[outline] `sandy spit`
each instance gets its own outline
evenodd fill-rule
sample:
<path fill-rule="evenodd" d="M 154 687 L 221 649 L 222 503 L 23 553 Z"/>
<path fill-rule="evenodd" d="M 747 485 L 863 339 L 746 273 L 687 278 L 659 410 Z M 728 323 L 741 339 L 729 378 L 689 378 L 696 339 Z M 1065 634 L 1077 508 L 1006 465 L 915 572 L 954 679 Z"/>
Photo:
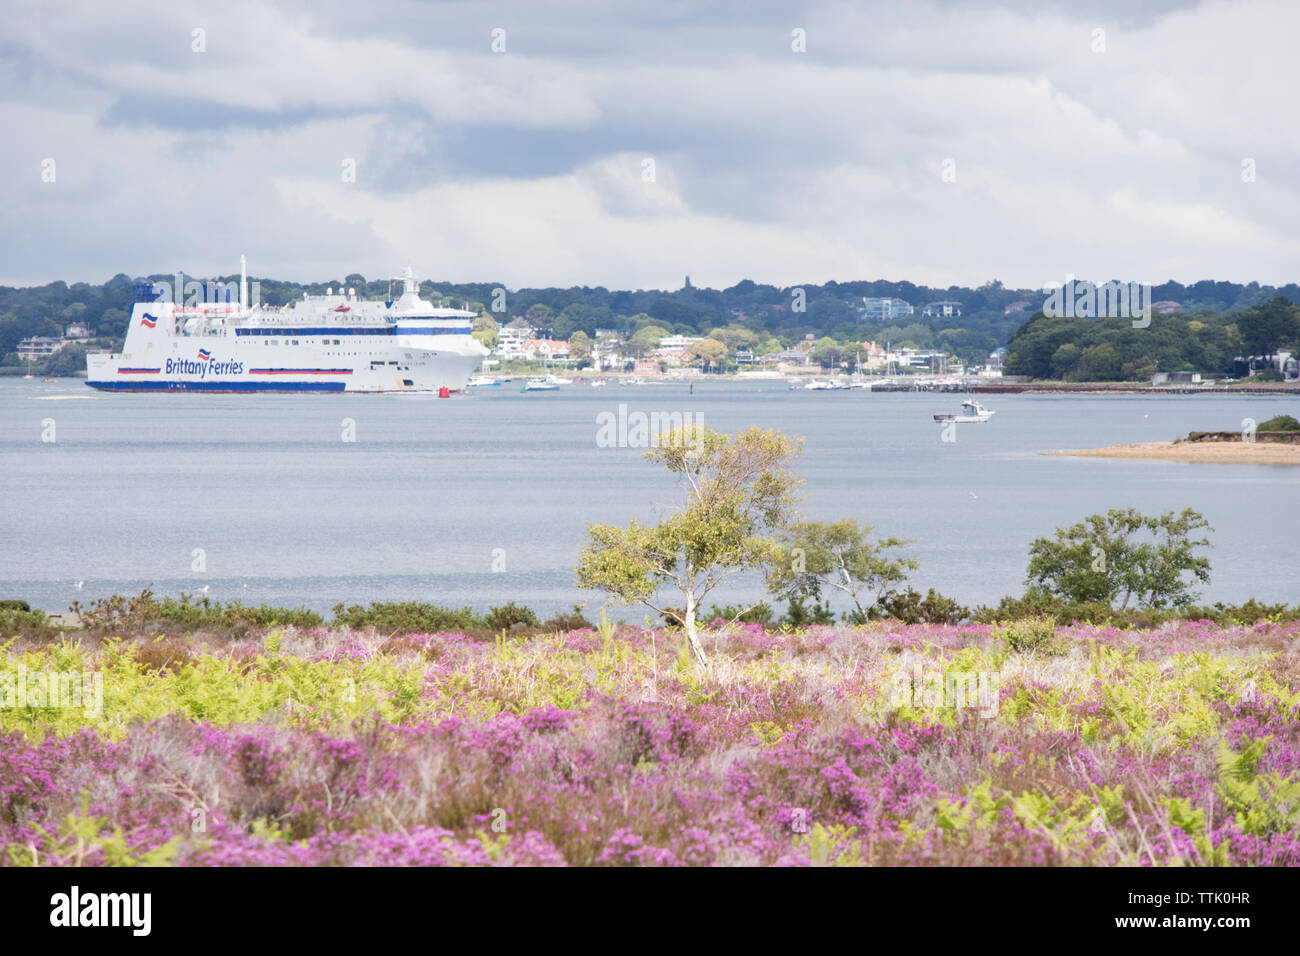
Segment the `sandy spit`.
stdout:
<path fill-rule="evenodd" d="M 1300 465 L 1300 445 L 1265 442 L 1146 442 L 1142 443 L 1117 445 L 1091 449 L 1058 451 L 1049 454 L 1071 456 L 1140 459 L 1153 459 L 1182 462 L 1235 464 Z"/>

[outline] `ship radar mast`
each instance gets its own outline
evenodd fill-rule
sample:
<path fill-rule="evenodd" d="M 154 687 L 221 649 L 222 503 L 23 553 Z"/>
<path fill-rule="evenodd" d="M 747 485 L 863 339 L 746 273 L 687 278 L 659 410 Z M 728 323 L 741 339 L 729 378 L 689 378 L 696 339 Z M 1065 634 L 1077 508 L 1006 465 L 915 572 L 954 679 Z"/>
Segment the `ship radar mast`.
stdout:
<path fill-rule="evenodd" d="M 393 293 L 394 283 L 400 282 L 402 286 L 402 294 L 400 299 L 404 301 L 407 297 L 418 299 L 418 283 L 411 267 L 407 266 L 399 276 L 390 279 L 388 300 L 391 306 L 395 300 Z"/>

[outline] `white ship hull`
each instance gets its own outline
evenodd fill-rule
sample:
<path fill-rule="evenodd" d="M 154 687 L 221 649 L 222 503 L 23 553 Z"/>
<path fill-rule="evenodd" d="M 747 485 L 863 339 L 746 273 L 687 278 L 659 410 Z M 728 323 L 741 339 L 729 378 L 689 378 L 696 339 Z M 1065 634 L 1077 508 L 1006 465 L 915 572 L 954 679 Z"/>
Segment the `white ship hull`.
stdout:
<path fill-rule="evenodd" d="M 393 302 L 367 302 L 343 293 L 309 297 L 281 309 L 219 303 L 178 307 L 165 296 L 139 285 L 122 353 L 87 355 L 88 386 L 113 391 L 282 392 L 455 392 L 463 389 L 488 352 L 471 334 L 472 311 L 438 308 L 420 299 L 408 270 L 404 294 Z M 239 300 L 247 301 L 242 280 Z"/>
<path fill-rule="evenodd" d="M 206 348 L 213 357 L 205 362 L 183 359 L 180 347 L 162 355 L 154 353 L 144 361 L 122 355 L 88 355 L 88 386 L 108 391 L 313 392 L 418 392 L 459 391 L 481 363 L 481 356 L 390 344 L 369 349 L 364 342 L 357 343 L 360 355 L 349 354 L 355 350 L 331 349 L 318 346 L 299 347 L 290 360 L 270 361 L 262 349 L 238 345 L 224 349 L 219 343 L 200 340 L 188 344 Z"/>

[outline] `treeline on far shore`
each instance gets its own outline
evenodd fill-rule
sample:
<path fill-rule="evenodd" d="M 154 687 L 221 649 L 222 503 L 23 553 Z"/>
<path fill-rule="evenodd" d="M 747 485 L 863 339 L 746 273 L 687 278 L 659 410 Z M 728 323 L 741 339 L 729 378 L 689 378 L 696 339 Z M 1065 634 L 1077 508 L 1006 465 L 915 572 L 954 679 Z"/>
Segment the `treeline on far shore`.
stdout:
<path fill-rule="evenodd" d="M 1009 338 L 1003 369 L 1009 374 L 1026 376 L 1032 379 L 1071 382 L 1149 382 L 1157 372 L 1199 372 L 1211 377 L 1250 375 L 1252 382 L 1282 381 L 1285 376 L 1271 359 L 1280 352 L 1300 351 L 1300 307 L 1282 295 L 1236 312 L 1156 314 L 1146 324 L 1126 318 L 1050 317 L 1038 311 Z"/>
<path fill-rule="evenodd" d="M 52 638 L 68 632 L 116 635 L 204 633 L 219 637 L 235 638 L 273 628 L 365 630 L 391 634 L 459 632 L 488 641 L 504 633 L 519 636 L 610 627 L 602 612 L 599 624 L 588 619 L 580 606 L 545 618 L 525 606 L 509 603 L 478 613 L 467 607 L 456 609 L 418 601 L 372 603 L 367 606 L 337 604 L 330 621 L 313 610 L 215 601 L 182 593 L 179 598 L 161 597 L 146 589 L 134 597 L 113 596 L 70 608 L 77 617 L 75 625 L 61 623 L 19 599 L 0 600 L 0 639 L 20 634 Z M 1115 608 L 1103 602 L 1069 602 L 1033 588 L 1020 598 L 1006 596 L 995 606 L 966 607 L 929 589 L 924 595 L 911 588 L 890 596 L 869 617 L 874 621 L 937 625 L 982 624 L 1035 619 L 1065 626 L 1075 623 L 1145 630 L 1173 620 L 1208 620 L 1222 627 L 1247 626 L 1260 622 L 1300 620 L 1300 605 L 1269 604 L 1250 599 L 1244 603 L 1170 608 Z M 737 608 L 715 605 L 700 617 L 705 627 L 737 622 L 779 631 L 838 622 L 828 602 L 792 600 L 780 615 L 766 602 L 737 615 Z M 639 625 L 674 628 L 677 622 L 647 619 Z M 850 614 L 841 618 L 852 625 Z"/>

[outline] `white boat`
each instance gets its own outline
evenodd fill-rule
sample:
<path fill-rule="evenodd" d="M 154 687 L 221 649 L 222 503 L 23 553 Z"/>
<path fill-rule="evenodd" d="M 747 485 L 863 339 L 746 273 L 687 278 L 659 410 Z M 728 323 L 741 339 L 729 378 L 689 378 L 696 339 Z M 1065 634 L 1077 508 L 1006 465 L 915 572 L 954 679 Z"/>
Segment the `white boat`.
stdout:
<path fill-rule="evenodd" d="M 521 391 L 543 391 L 558 390 L 560 386 L 541 377 L 535 377 L 529 379 L 522 388 Z"/>
<path fill-rule="evenodd" d="M 962 403 L 962 408 L 967 410 L 967 414 L 934 414 L 934 421 L 942 423 L 980 423 L 989 421 L 996 412 L 984 408 L 979 402 L 973 399 L 968 399 Z"/>
<path fill-rule="evenodd" d="M 402 295 L 390 301 L 364 301 L 352 290 L 330 288 L 325 295 L 306 295 L 285 308 L 250 303 L 243 257 L 237 295 L 232 283 L 188 283 L 195 292 L 181 303 L 167 283 L 138 282 L 133 285 L 133 308 L 122 352 L 87 354 L 87 384 L 93 388 L 116 391 L 293 392 L 436 392 L 443 395 L 462 390 L 489 351 L 470 335 L 475 312 L 433 306 L 419 297 L 417 281 L 409 267 L 399 279 Z"/>
<path fill-rule="evenodd" d="M 569 385 L 573 384 L 573 380 L 553 374 L 549 374 L 545 377 L 545 381 L 549 384 L 560 386 Z"/>
<path fill-rule="evenodd" d="M 492 387 L 501 385 L 501 380 L 495 379 L 488 376 L 479 375 L 469 379 L 466 383 L 466 388 L 475 387 Z"/>
<path fill-rule="evenodd" d="M 592 388 L 607 387 L 607 382 L 603 379 L 598 379 L 591 382 L 590 384 Z"/>

